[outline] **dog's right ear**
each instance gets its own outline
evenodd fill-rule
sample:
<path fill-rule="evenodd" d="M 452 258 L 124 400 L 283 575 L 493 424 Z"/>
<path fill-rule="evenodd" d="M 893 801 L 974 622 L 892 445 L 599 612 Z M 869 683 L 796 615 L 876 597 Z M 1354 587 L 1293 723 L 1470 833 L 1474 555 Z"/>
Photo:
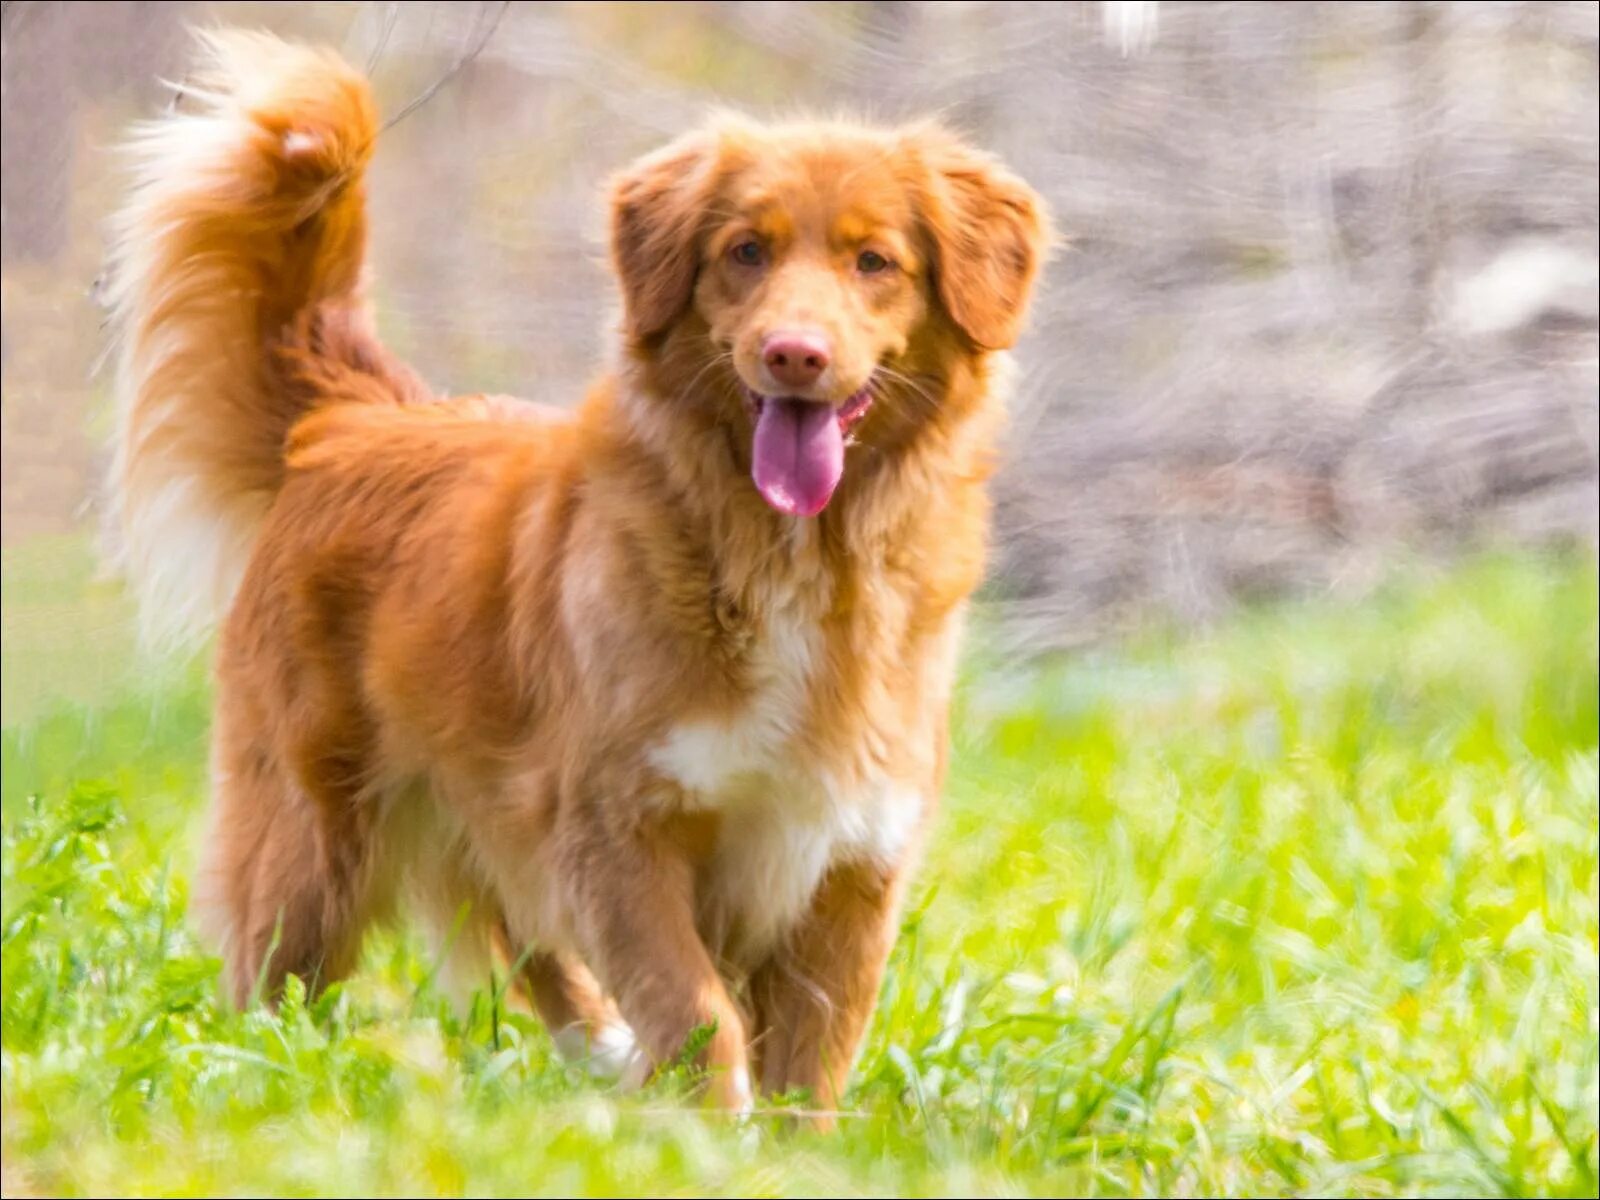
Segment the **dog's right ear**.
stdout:
<path fill-rule="evenodd" d="M 715 178 L 718 142 L 715 134 L 699 133 L 686 136 L 635 163 L 615 179 L 611 187 L 611 255 L 623 292 L 627 333 L 634 339 L 648 339 L 666 330 L 690 303 L 699 263 L 699 243 Z"/>

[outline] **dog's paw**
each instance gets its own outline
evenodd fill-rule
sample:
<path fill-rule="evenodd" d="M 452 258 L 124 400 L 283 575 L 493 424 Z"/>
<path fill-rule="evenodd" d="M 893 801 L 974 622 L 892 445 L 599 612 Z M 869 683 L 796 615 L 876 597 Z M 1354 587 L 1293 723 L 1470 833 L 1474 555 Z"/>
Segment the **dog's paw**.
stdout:
<path fill-rule="evenodd" d="M 593 1078 L 620 1083 L 630 1089 L 640 1087 L 649 1074 L 649 1059 L 639 1046 L 631 1028 L 621 1022 L 608 1022 L 595 1033 L 582 1026 L 570 1026 L 557 1032 L 554 1039 L 558 1050 L 567 1062 L 584 1068 Z"/>

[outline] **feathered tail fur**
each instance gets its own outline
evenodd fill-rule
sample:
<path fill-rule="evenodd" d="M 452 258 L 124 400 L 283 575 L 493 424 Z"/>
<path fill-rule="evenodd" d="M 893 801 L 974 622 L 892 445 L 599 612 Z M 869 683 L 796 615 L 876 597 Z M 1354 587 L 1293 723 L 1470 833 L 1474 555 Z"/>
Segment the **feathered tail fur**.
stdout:
<path fill-rule="evenodd" d="M 284 437 L 307 408 L 337 398 L 403 398 L 416 381 L 386 357 L 370 329 L 361 295 L 365 234 L 363 176 L 379 127 L 367 82 L 332 52 L 291 45 L 265 34 L 203 34 L 201 66 L 182 88 L 176 111 L 139 129 L 130 142 L 135 179 L 116 226 L 110 294 L 121 341 L 112 491 L 120 524 L 122 564 L 138 592 L 144 632 L 151 641 L 168 644 L 204 634 L 223 613 L 244 569 L 255 534 L 284 476 Z"/>

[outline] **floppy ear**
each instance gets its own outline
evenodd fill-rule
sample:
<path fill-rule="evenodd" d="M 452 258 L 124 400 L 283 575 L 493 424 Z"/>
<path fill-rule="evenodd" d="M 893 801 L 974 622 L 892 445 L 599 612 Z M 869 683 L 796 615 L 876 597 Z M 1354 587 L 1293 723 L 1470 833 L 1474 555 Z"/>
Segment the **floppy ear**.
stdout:
<path fill-rule="evenodd" d="M 611 189 L 611 253 L 623 295 L 627 331 L 634 338 L 649 338 L 667 329 L 689 304 L 698 266 L 698 242 L 714 175 L 717 144 L 712 136 L 698 134 L 685 137 L 638 161 L 614 180 Z"/>
<path fill-rule="evenodd" d="M 1022 327 L 1035 278 L 1053 242 L 1044 202 L 1032 188 L 988 157 L 939 132 L 924 132 L 918 136 L 924 171 L 923 220 L 933 241 L 935 282 L 940 301 L 956 323 L 979 348 L 998 350 L 1012 346 Z"/>

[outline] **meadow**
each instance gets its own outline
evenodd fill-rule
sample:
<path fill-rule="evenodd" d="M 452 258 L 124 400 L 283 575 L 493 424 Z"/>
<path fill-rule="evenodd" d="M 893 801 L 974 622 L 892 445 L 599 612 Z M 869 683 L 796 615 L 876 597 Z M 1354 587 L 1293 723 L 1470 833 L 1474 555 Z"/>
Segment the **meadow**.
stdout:
<path fill-rule="evenodd" d="M 204 807 L 208 692 L 203 665 L 114 673 L 116 599 L 83 605 L 83 630 L 46 620 L 57 581 L 40 581 L 33 561 L 7 553 L 3 770 L 3 1154 L 5 1194 L 552 1194 L 1595 1195 L 1597 1188 L 1597 589 L 1593 557 L 1481 557 L 1449 570 L 1415 568 L 1355 605 L 1316 600 L 1248 610 L 1202 632 L 1158 634 L 1028 667 L 1002 662 L 978 628 L 961 689 L 951 781 L 838 1133 L 822 1138 L 766 1110 L 741 1123 L 695 1110 L 681 1069 L 625 1096 L 558 1062 L 543 1030 L 496 983 L 462 1020 L 433 991 L 428 957 L 403 930 L 372 938 L 357 976 L 310 1002 L 294 986 L 280 1011 L 231 1012 L 218 1003 L 217 969 L 185 917 L 197 826 Z"/>

